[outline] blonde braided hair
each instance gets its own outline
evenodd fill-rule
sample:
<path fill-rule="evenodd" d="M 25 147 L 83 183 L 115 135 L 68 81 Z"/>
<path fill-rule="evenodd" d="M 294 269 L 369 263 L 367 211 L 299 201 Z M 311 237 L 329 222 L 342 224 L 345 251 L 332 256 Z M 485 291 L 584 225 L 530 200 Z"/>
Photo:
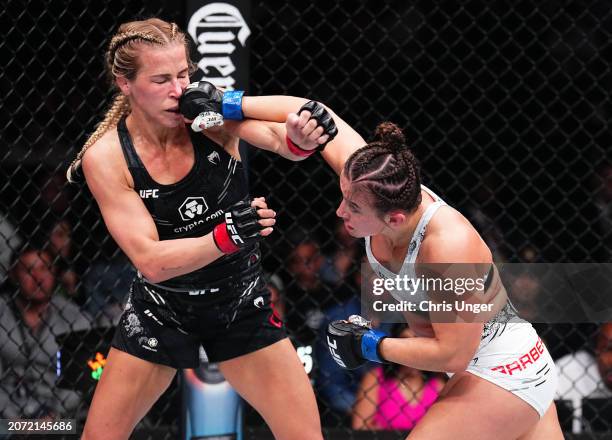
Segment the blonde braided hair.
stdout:
<path fill-rule="evenodd" d="M 138 55 L 140 51 L 138 45 L 145 44 L 163 46 L 174 42 L 178 42 L 184 45 L 190 71 L 194 71 L 194 64 L 190 61 L 189 53 L 188 40 L 175 23 L 169 23 L 156 18 L 126 23 L 120 26 L 117 34 L 112 37 L 105 55 L 105 68 L 113 88 L 117 88 L 114 81 L 116 77 L 121 76 L 133 81 L 137 73 L 138 67 Z M 119 92 L 115 96 L 102 121 L 97 125 L 95 130 L 89 137 L 68 168 L 66 175 L 68 182 L 75 182 L 77 178 L 77 173 L 84 155 L 88 148 L 94 144 L 108 131 L 117 125 L 119 121 L 125 114 L 129 114 L 130 108 L 128 97 Z"/>

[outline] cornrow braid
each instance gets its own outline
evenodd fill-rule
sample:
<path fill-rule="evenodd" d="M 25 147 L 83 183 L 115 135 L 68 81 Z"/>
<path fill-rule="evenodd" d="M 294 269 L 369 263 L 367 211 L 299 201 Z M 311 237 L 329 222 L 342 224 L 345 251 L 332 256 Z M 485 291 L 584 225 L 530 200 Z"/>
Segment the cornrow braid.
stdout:
<path fill-rule="evenodd" d="M 114 99 L 109 109 L 106 113 L 103 120 L 98 125 L 93 133 L 89 137 L 68 168 L 66 175 L 68 181 L 72 183 L 76 182 L 76 173 L 81 164 L 82 158 L 88 148 L 100 139 L 103 135 L 105 133 L 118 123 L 122 116 L 129 112 L 129 102 L 126 96 L 122 94 L 117 94 Z"/>
<path fill-rule="evenodd" d="M 130 31 L 126 32 L 123 32 L 116 35 L 111 39 L 107 52 L 106 62 L 108 66 L 113 66 L 116 53 L 120 47 L 132 41 L 139 40 L 143 40 L 150 43 L 162 45 L 165 42 L 148 33 L 136 31 Z"/>
<path fill-rule="evenodd" d="M 373 206 L 379 213 L 383 214 L 395 209 L 400 209 L 410 212 L 417 208 L 421 201 L 420 176 L 420 166 L 417 160 L 406 145 L 404 136 L 399 127 L 386 121 L 377 127 L 375 140 L 352 154 L 344 165 L 344 174 L 351 184 L 368 191 L 373 197 Z"/>

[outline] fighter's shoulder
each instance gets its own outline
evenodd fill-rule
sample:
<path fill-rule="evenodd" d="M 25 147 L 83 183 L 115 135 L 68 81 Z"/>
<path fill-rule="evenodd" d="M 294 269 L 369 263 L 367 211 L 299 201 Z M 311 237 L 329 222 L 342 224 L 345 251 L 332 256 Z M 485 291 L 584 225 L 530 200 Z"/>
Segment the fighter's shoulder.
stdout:
<path fill-rule="evenodd" d="M 466 262 L 490 260 L 490 251 L 478 233 L 468 220 L 460 213 L 451 207 L 443 206 L 430 221 L 419 252 L 419 258 L 428 261 L 453 262 Z"/>
<path fill-rule="evenodd" d="M 84 160 L 101 159 L 111 160 L 115 157 L 121 157 L 121 151 L 120 144 L 116 128 L 112 128 L 107 131 L 88 148 L 83 156 Z"/>
<path fill-rule="evenodd" d="M 83 157 L 83 167 L 86 174 L 94 172 L 112 173 L 123 174 L 123 168 L 125 168 L 125 162 L 122 151 L 116 128 L 112 128 L 106 132 L 87 149 Z"/>

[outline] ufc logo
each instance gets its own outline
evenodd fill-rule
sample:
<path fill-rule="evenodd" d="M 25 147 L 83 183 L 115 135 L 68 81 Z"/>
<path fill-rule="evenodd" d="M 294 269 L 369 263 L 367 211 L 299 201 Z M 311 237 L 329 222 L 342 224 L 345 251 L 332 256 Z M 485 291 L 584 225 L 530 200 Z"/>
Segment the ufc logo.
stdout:
<path fill-rule="evenodd" d="M 243 240 L 239 235 L 238 231 L 233 223 L 233 220 L 230 212 L 225 214 L 226 222 L 226 226 L 231 235 L 231 237 L 232 241 L 236 244 L 240 243 L 244 244 Z"/>
<path fill-rule="evenodd" d="M 148 189 L 144 190 L 141 190 L 139 191 L 140 197 L 145 199 L 148 198 L 158 198 L 158 189 Z"/>
<path fill-rule="evenodd" d="M 336 352 L 337 348 L 337 341 L 335 340 L 331 340 L 329 334 L 327 337 L 327 342 L 330 353 L 332 357 L 338 365 L 339 365 L 344 368 L 346 368 L 345 364 L 338 353 Z"/>
<path fill-rule="evenodd" d="M 229 223 L 226 223 L 226 226 L 231 235 L 231 239 L 236 243 L 240 243 L 244 244 L 244 242 L 240 236 L 239 236 L 238 232 L 233 224 Z"/>

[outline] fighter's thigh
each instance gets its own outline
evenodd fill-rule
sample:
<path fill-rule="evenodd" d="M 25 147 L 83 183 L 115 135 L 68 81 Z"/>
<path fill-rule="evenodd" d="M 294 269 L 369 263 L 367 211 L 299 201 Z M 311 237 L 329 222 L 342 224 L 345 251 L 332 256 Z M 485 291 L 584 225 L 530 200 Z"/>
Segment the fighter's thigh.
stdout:
<path fill-rule="evenodd" d="M 137 423 L 140 421 L 171 382 L 176 372 L 173 368 L 148 362 L 111 347 L 104 370 L 99 383 L 96 388 L 87 418 L 82 438 L 84 440 L 112 439 L 114 440 L 127 439 Z"/>
<path fill-rule="evenodd" d="M 564 438 L 559 422 L 556 410 L 555 404 L 551 403 L 543 418 L 539 420 L 531 430 L 524 435 L 520 437 L 520 440 L 538 440 L 542 439 L 551 440 L 563 440 Z"/>
<path fill-rule="evenodd" d="M 411 440 L 441 440 L 445 439 L 460 440 L 474 440 L 495 438 L 496 440 L 515 439 L 524 434 L 538 422 L 539 418 L 537 411 L 523 400 L 504 389 L 494 384 L 467 372 L 462 372 L 453 376 L 442 391 L 439 399 L 428 411 L 407 438 Z"/>
<path fill-rule="evenodd" d="M 262 416 L 271 429 L 276 439 L 307 440 L 322 440 L 320 420 L 313 390 L 306 373 L 290 340 L 286 338 L 259 350 L 221 363 L 220 368 L 225 377 L 244 399 L 248 401 Z"/>

